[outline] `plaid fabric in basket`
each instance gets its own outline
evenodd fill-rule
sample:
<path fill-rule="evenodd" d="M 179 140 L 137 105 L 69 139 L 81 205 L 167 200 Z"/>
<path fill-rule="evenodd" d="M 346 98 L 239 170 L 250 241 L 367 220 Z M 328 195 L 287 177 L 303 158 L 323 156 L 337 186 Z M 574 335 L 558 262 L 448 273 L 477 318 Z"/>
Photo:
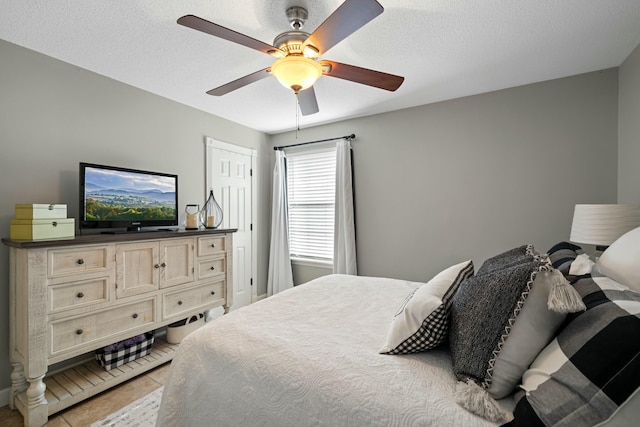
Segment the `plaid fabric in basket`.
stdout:
<path fill-rule="evenodd" d="M 99 364 L 107 371 L 144 356 L 148 355 L 151 351 L 155 338 L 153 333 L 145 333 L 145 339 L 140 342 L 128 347 L 119 350 L 107 351 L 104 348 L 96 350 L 95 357 Z"/>

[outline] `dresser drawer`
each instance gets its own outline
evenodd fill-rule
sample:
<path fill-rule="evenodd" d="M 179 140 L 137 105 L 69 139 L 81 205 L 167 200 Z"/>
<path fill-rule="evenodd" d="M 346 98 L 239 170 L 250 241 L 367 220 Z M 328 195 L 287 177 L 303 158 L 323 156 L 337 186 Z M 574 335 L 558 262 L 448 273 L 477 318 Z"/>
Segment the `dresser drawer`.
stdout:
<path fill-rule="evenodd" d="M 202 257 L 225 253 L 226 247 L 226 236 L 221 235 L 217 236 L 199 237 L 198 240 L 198 256 Z"/>
<path fill-rule="evenodd" d="M 224 300 L 225 279 L 224 278 L 219 281 L 213 282 L 184 290 L 179 292 L 168 293 L 163 296 L 163 320 L 165 320 L 180 315 L 185 315 L 191 313 L 200 308 L 212 308 L 217 303 L 223 304 Z"/>
<path fill-rule="evenodd" d="M 197 264 L 198 279 L 200 280 L 216 276 L 225 273 L 225 258 L 219 258 L 217 259 L 211 259 L 199 260 Z"/>
<path fill-rule="evenodd" d="M 109 291 L 111 287 L 112 280 L 111 276 L 106 276 L 55 285 L 48 286 L 48 299 L 49 303 L 48 307 L 49 313 L 53 313 L 67 309 L 74 308 L 105 302 L 109 300 Z"/>
<path fill-rule="evenodd" d="M 72 274 L 89 273 L 105 271 L 112 268 L 114 255 L 112 246 L 93 246 L 89 247 L 68 249 L 52 249 L 48 251 L 48 277 L 53 278 Z"/>
<path fill-rule="evenodd" d="M 50 322 L 50 356 L 58 353 L 77 349 L 86 344 L 89 351 L 89 344 L 101 339 L 154 324 L 155 299 L 149 299 L 87 315 L 59 321 Z"/>

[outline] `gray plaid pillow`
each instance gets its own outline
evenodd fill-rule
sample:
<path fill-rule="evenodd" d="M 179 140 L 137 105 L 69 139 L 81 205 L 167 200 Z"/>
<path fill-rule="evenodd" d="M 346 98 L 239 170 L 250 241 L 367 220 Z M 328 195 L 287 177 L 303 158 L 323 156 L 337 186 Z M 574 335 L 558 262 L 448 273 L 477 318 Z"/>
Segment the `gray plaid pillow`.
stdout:
<path fill-rule="evenodd" d="M 518 402 L 514 411 L 514 422 L 510 425 L 534 425 L 561 426 L 596 425 L 606 420 L 612 425 L 636 425 L 640 391 L 640 301 L 640 293 L 636 293 L 607 277 L 592 277 L 588 275 L 578 277 L 574 284 L 587 307 L 587 311 L 569 316 L 565 327 L 549 345 L 542 351 L 523 376 L 522 388 L 526 393 L 520 393 Z M 633 415 L 632 421 L 627 415 Z"/>

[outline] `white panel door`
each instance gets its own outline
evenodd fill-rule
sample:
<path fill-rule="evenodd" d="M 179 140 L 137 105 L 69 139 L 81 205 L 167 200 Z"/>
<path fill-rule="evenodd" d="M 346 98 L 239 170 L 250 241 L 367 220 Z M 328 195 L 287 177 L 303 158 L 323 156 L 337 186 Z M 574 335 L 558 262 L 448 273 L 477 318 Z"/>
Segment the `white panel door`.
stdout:
<path fill-rule="evenodd" d="M 207 146 L 207 192 L 213 188 L 215 198 L 222 208 L 223 214 L 222 228 L 238 229 L 233 235 L 233 279 L 234 295 L 231 310 L 235 310 L 256 300 L 255 289 L 252 285 L 253 257 L 252 226 L 252 166 L 253 156 L 241 147 L 237 147 L 239 152 L 231 151 L 235 148 L 229 144 L 217 144 L 213 147 L 208 139 Z"/>

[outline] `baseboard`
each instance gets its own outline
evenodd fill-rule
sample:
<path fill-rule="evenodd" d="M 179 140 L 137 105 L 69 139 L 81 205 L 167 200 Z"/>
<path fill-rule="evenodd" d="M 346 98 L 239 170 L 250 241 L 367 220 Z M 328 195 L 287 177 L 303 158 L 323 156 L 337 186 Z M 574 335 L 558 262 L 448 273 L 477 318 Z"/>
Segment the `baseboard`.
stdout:
<path fill-rule="evenodd" d="M 8 406 L 9 404 L 10 388 L 8 388 L 0 390 L 0 407 Z"/>
<path fill-rule="evenodd" d="M 263 294 L 261 294 L 257 296 L 257 301 L 259 301 L 263 299 L 267 298 L 267 294 L 265 293 Z"/>

